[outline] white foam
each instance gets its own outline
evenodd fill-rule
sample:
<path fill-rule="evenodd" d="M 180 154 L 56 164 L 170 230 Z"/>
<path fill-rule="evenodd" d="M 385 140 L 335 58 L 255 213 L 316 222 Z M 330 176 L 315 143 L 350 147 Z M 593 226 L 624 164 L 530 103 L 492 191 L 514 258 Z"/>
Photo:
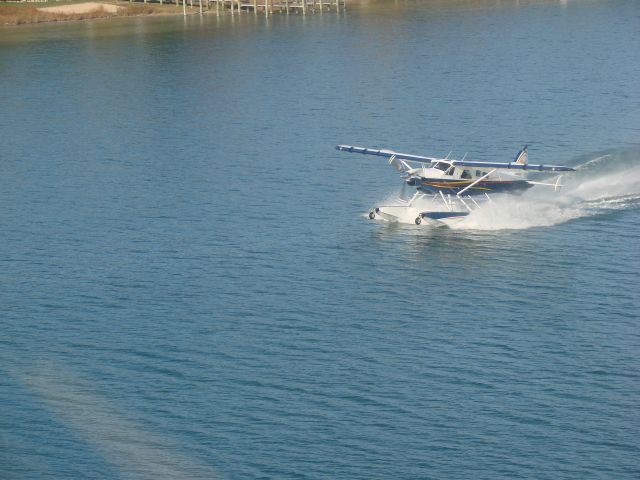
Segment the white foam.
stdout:
<path fill-rule="evenodd" d="M 510 229 L 525 229 L 529 228 L 556 225 L 583 216 L 588 213 L 579 207 L 565 206 L 548 201 L 537 200 L 533 201 L 524 197 L 504 197 L 496 200 L 492 203 L 485 203 L 482 208 L 474 211 L 460 222 L 450 226 L 457 229 L 497 230 Z"/>

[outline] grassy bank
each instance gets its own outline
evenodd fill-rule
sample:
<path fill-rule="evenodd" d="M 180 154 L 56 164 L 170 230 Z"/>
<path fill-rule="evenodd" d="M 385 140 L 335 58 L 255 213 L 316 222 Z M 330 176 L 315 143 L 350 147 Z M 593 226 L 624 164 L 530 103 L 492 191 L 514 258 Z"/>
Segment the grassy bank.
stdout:
<path fill-rule="evenodd" d="M 182 13 L 182 8 L 171 5 L 115 3 L 119 8 L 115 11 L 109 11 L 103 7 L 98 7 L 88 12 L 78 13 L 67 13 L 42 10 L 41 7 L 56 5 L 63 5 L 76 2 L 67 2 L 19 3 L 10 3 L 0 2 L 0 26 L 28 24 L 46 22 L 67 21 L 128 16 L 173 14 Z"/>

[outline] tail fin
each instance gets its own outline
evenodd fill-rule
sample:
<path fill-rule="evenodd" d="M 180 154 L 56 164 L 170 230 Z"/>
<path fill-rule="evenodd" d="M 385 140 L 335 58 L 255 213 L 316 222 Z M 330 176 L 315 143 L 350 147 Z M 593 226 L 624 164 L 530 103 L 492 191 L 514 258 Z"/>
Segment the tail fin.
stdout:
<path fill-rule="evenodd" d="M 514 163 L 520 164 L 524 164 L 523 165 L 528 163 L 528 146 L 524 146 L 524 148 L 518 152 L 515 158 Z"/>

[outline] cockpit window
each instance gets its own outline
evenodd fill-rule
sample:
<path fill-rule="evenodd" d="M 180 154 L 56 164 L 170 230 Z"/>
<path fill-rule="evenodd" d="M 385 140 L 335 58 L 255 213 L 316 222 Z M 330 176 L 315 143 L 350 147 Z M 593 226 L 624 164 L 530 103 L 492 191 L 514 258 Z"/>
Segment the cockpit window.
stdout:
<path fill-rule="evenodd" d="M 441 162 L 438 162 L 432 167 L 443 171 L 446 171 L 450 166 L 449 164 Z"/>
<path fill-rule="evenodd" d="M 483 172 L 479 170 L 476 170 L 475 175 L 476 173 L 476 177 L 481 177 L 483 174 Z"/>
<path fill-rule="evenodd" d="M 471 178 L 471 174 L 469 170 L 463 170 L 463 171 L 460 178 L 465 179 L 469 179 Z"/>

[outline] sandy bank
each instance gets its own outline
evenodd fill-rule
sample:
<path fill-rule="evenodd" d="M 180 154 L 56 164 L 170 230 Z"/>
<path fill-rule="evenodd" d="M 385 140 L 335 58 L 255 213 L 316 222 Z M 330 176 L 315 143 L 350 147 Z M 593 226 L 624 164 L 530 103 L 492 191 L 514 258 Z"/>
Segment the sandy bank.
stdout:
<path fill-rule="evenodd" d="M 47 7 L 38 7 L 27 4 L 9 5 L 0 3 L 0 27 L 7 26 L 48 22 L 84 20 L 92 19 L 144 15 L 169 15 L 182 14 L 182 7 L 178 7 L 173 4 L 149 4 L 124 2 L 119 4 L 93 1 L 80 3 Z"/>
<path fill-rule="evenodd" d="M 84 2 L 86 3 L 81 3 L 58 6 L 46 7 L 37 8 L 39 11 L 52 13 L 69 14 L 69 15 L 76 14 L 84 14 L 102 9 L 105 12 L 110 13 L 114 13 L 123 8 L 113 4 L 96 2 Z"/>

